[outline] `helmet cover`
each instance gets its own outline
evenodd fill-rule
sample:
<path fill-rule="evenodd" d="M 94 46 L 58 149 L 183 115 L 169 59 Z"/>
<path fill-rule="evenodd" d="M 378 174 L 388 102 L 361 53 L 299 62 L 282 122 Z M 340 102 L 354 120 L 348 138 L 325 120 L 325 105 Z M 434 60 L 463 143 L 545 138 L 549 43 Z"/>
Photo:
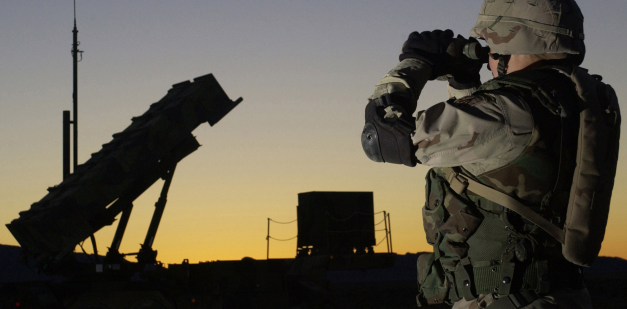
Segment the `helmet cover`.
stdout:
<path fill-rule="evenodd" d="M 484 0 L 477 22 L 471 31 L 471 36 L 485 40 L 492 50 L 496 53 L 504 55 L 519 54 L 533 54 L 562 53 L 582 55 L 585 53 L 583 24 L 583 16 L 578 6 L 574 0 Z"/>

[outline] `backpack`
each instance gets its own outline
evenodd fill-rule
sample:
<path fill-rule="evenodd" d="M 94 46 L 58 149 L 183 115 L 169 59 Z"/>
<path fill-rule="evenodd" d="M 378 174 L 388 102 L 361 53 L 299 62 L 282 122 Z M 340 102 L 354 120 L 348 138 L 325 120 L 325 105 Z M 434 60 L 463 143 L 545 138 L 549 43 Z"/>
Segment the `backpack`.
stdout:
<path fill-rule="evenodd" d="M 600 76 L 589 75 L 587 70 L 576 67 L 570 76 L 576 86 L 580 100 L 581 106 L 577 156 L 577 166 L 574 172 L 564 228 L 565 237 L 562 251 L 567 260 L 582 266 L 591 266 L 600 251 L 605 232 L 618 159 L 621 117 L 616 93 L 612 87 L 602 82 Z"/>
<path fill-rule="evenodd" d="M 464 179 L 466 188 L 517 213 L 542 228 L 562 244 L 562 253 L 568 261 L 581 266 L 591 266 L 600 251 L 608 219 L 610 203 L 618 159 L 621 117 L 616 93 L 612 87 L 602 82 L 601 76 L 588 74 L 588 70 L 576 67 L 550 67 L 570 77 L 575 86 L 578 106 L 566 106 L 556 98 L 556 89 L 564 88 L 547 78 L 551 74 L 543 75 L 541 69 L 537 70 L 523 71 L 499 77 L 481 86 L 477 91 L 492 90 L 504 87 L 511 87 L 530 91 L 533 97 L 553 113 L 564 118 L 579 117 L 578 126 L 576 165 L 567 179 L 572 179 L 563 229 L 560 222 L 551 222 L 510 196 L 470 179 Z"/>

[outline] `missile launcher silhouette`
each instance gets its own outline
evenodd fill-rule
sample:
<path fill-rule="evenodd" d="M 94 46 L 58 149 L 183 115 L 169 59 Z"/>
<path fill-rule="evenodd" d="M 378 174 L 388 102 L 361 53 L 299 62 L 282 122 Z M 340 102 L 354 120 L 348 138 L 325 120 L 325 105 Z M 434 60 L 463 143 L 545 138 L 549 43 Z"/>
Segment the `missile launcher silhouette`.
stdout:
<path fill-rule="evenodd" d="M 57 185 L 48 189 L 49 193 L 31 206 L 29 210 L 20 212 L 20 217 L 12 221 L 7 227 L 25 251 L 39 262 L 54 259 L 59 260 L 74 250 L 75 246 L 103 227 L 114 222 L 117 215 L 126 210 L 130 211 L 133 201 L 160 178 L 165 178 L 172 173 L 176 164 L 200 146 L 191 132 L 204 122 L 214 125 L 243 100 L 231 101 L 213 76 L 209 74 L 173 85 L 165 97 L 155 103 L 141 116 L 132 118 L 132 123 L 123 131 L 113 135 L 113 140 L 106 144 L 85 163 L 77 167 L 73 174 Z"/>

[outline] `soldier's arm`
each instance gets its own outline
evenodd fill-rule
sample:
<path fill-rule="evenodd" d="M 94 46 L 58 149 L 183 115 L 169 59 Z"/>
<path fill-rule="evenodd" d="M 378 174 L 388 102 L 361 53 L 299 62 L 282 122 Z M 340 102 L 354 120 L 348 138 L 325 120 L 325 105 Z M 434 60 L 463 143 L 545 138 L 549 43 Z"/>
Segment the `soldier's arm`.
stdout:
<path fill-rule="evenodd" d="M 384 162 L 414 166 L 419 163 L 415 155 L 416 147 L 410 136 L 415 129 L 415 123 L 412 116 L 417 106 L 417 101 L 426 82 L 442 76 L 450 76 L 472 82 L 479 84 L 478 69 L 481 63 L 462 70 L 454 67 L 450 55 L 445 53 L 453 38 L 453 32 L 449 30 L 433 30 L 435 31 L 413 32 L 403 46 L 403 52 L 399 57 L 400 63 L 377 83 L 374 93 L 370 98 L 365 110 L 365 125 L 361 135 L 362 147 L 368 158 L 376 162 Z M 470 72 L 471 74 L 456 74 L 460 72 Z"/>
<path fill-rule="evenodd" d="M 529 142 L 533 129 L 533 119 L 527 105 L 518 97 L 512 94 L 504 92 L 494 92 L 474 95 L 455 100 L 453 99 L 435 105 L 426 110 L 418 112 L 416 120 L 416 130 L 412 138 L 413 142 L 417 147 L 415 154 L 419 162 L 426 165 L 439 167 L 464 165 L 471 173 L 478 174 L 501 167 L 514 160 L 522 151 Z"/>
<path fill-rule="evenodd" d="M 376 84 L 374 93 L 370 98 L 371 100 L 388 95 L 394 102 L 387 103 L 401 106 L 408 115 L 412 115 L 416 111 L 417 102 L 422 90 L 432 74 L 432 69 L 427 63 L 418 59 L 410 58 L 401 61 Z"/>

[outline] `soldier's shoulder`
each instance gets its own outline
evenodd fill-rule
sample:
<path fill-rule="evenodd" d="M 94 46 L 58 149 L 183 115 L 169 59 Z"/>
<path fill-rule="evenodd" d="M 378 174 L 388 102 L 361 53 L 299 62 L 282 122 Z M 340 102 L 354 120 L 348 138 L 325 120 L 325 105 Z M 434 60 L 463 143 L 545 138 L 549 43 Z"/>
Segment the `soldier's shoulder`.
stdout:
<path fill-rule="evenodd" d="M 496 100 L 493 94 L 486 92 L 482 92 L 480 93 L 476 93 L 469 96 L 463 97 L 459 99 L 455 98 L 451 100 L 453 104 L 461 106 L 467 106 L 472 107 L 481 104 L 492 103 Z"/>

